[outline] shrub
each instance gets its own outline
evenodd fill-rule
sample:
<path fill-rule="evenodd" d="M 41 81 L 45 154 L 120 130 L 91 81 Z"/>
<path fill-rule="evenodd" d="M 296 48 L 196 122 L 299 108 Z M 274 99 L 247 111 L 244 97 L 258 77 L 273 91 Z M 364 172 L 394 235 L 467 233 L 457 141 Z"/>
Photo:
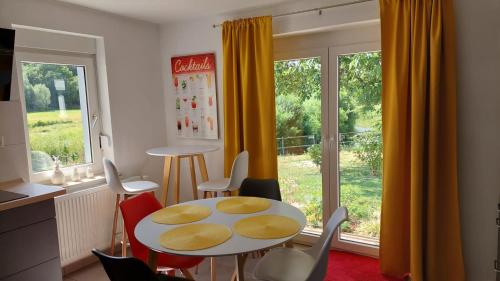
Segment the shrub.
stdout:
<path fill-rule="evenodd" d="M 304 211 L 308 222 L 310 222 L 311 226 L 315 228 L 321 228 L 322 226 L 322 210 L 323 210 L 321 198 L 321 194 L 317 194 L 316 196 L 311 196 L 304 207 Z"/>
<path fill-rule="evenodd" d="M 45 85 L 41 84 L 36 84 L 33 88 L 33 106 L 36 111 L 42 111 L 47 110 L 50 104 L 50 90 Z"/>
<path fill-rule="evenodd" d="M 281 137 L 299 136 L 303 133 L 302 128 L 303 111 L 301 101 L 299 97 L 295 95 L 291 94 L 289 95 L 281 95 L 276 97 L 276 134 L 278 138 Z"/>
<path fill-rule="evenodd" d="M 382 160 L 382 144 L 381 135 L 378 133 L 370 131 L 356 135 L 354 138 L 356 145 L 354 151 L 357 157 L 368 165 L 373 176 L 379 176 L 381 172 Z"/>
<path fill-rule="evenodd" d="M 304 131 L 304 135 L 315 135 L 315 137 L 321 137 L 321 100 L 316 97 L 312 97 L 304 101 L 303 106 L 304 114 L 303 125 Z"/>
<path fill-rule="evenodd" d="M 321 145 L 322 147 L 321 141 L 319 144 L 315 144 L 310 146 L 307 151 L 314 164 L 315 164 L 320 167 L 321 167 L 322 162 L 322 158 Z"/>

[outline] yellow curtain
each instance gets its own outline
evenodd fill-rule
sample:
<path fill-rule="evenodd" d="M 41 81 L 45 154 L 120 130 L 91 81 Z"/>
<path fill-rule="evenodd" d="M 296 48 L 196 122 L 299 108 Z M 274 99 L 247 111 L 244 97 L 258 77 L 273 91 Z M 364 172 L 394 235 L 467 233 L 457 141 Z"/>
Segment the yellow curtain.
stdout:
<path fill-rule="evenodd" d="M 234 158 L 240 152 L 246 149 L 249 153 L 249 177 L 262 178 L 277 178 L 277 160 L 275 122 L 274 66 L 273 57 L 272 20 L 270 16 L 223 22 L 223 77 L 224 99 L 224 166 L 225 176 L 229 175 Z"/>
<path fill-rule="evenodd" d="M 398 276 L 410 273 L 412 281 L 422 281 L 465 280 L 461 243 L 457 182 L 456 99 L 455 25 L 452 0 L 380 0 L 382 40 L 382 104 L 384 159 L 380 260 L 382 273 Z"/>

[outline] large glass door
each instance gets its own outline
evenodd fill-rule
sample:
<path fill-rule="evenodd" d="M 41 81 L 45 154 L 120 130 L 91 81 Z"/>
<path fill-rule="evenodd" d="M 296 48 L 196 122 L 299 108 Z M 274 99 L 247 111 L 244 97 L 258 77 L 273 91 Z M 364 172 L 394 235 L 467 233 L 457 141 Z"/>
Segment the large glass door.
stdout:
<path fill-rule="evenodd" d="M 303 234 L 299 239 L 303 242 L 312 242 L 323 232 L 323 226 L 335 209 L 339 206 L 346 206 L 349 211 L 349 220 L 342 225 L 335 235 L 333 247 L 374 256 L 378 256 L 379 232 L 380 227 L 382 143 L 381 134 L 381 58 L 379 43 L 368 43 L 324 49 L 275 54 L 276 121 L 277 131 L 276 147 L 278 152 L 278 174 L 283 200 L 301 209 L 307 217 L 307 225 Z"/>
<path fill-rule="evenodd" d="M 329 53 L 330 61 L 330 86 L 332 99 L 330 99 L 331 118 L 329 124 L 332 137 L 331 142 L 332 151 L 330 155 L 332 163 L 332 206 L 346 206 L 349 212 L 349 220 L 341 226 L 334 239 L 333 246 L 344 249 L 374 256 L 378 255 L 382 182 L 381 87 L 381 56 L 379 43 L 371 43 L 331 48 Z"/>
<path fill-rule="evenodd" d="M 278 154 L 278 174 L 283 200 L 299 208 L 306 214 L 307 224 L 301 239 L 310 242 L 322 232 L 323 224 L 329 213 L 330 196 L 329 183 L 328 167 L 330 162 L 327 156 L 328 143 L 323 140 L 328 133 L 328 127 L 323 125 L 328 121 L 328 89 L 328 49 L 323 49 L 279 54 L 275 55 L 275 65 L 276 121 L 277 132 L 276 147 Z"/>

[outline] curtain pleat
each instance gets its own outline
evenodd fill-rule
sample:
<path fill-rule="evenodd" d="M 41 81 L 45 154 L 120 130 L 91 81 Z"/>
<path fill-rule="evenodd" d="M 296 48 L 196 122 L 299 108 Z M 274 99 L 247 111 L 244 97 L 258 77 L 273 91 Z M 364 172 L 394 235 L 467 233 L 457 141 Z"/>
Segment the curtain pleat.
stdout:
<path fill-rule="evenodd" d="M 258 178 L 277 178 L 277 157 L 275 123 L 274 65 L 273 56 L 272 21 L 270 16 L 223 22 L 223 66 L 224 106 L 224 167 L 225 175 L 229 176 L 234 158 L 240 152 L 246 149 L 249 153 L 249 177 Z"/>
<path fill-rule="evenodd" d="M 461 243 L 457 181 L 456 102 L 456 67 L 455 30 L 452 0 L 380 0 L 382 40 L 382 108 L 384 155 L 383 189 L 380 250 L 381 270 L 388 275 L 402 276 L 409 272 L 413 281 L 465 280 Z"/>

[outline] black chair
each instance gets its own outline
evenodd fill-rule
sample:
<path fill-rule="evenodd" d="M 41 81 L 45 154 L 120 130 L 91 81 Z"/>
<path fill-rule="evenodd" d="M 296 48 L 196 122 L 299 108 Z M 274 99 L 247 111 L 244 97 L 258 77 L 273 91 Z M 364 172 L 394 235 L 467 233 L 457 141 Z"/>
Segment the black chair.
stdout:
<path fill-rule="evenodd" d="M 129 257 L 116 257 L 107 255 L 93 248 L 92 253 L 98 257 L 111 281 L 184 281 L 188 279 L 158 274 L 153 273 L 147 265 L 137 258 Z"/>
<path fill-rule="evenodd" d="M 239 194 L 241 196 L 249 196 L 258 197 L 277 200 L 278 201 L 282 201 L 280 190 L 279 183 L 276 179 L 258 179 L 246 178 L 242 183 L 240 187 Z"/>

